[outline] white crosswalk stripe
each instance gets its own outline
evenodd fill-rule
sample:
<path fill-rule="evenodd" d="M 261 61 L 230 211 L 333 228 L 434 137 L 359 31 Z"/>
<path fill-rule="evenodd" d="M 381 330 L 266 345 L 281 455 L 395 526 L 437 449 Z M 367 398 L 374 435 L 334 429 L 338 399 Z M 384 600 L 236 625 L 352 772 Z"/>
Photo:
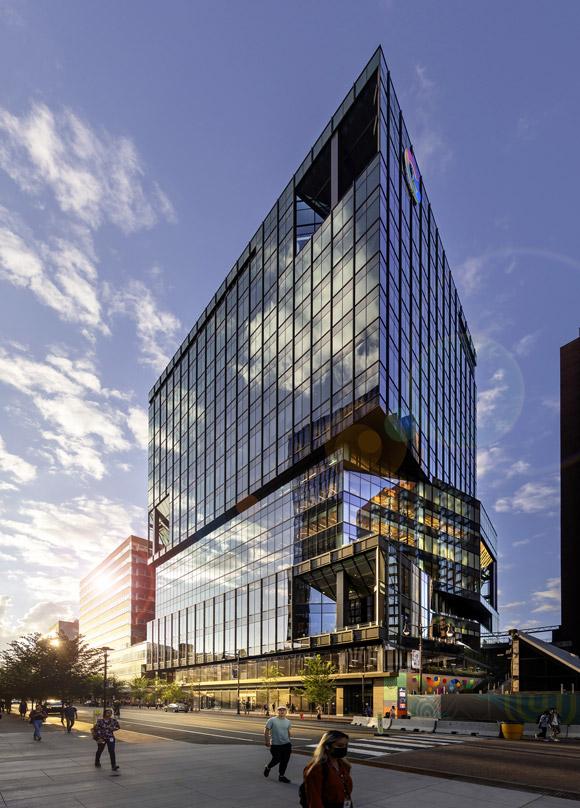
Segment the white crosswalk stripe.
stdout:
<path fill-rule="evenodd" d="M 464 743 L 464 741 L 456 739 L 425 737 L 403 737 L 390 735 L 354 739 L 349 742 L 348 756 L 353 759 L 362 758 L 372 758 L 395 754 L 447 746 Z M 316 744 L 311 744 L 308 748 L 315 748 Z"/>

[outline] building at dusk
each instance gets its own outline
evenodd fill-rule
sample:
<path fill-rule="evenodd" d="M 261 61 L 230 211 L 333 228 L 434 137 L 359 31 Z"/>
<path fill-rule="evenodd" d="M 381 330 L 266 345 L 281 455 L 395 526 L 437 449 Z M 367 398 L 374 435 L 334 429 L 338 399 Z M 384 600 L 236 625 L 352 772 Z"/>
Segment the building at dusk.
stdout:
<path fill-rule="evenodd" d="M 562 626 L 555 634 L 558 644 L 577 654 L 580 653 L 580 596 L 577 578 L 577 572 L 580 567 L 580 362 L 580 336 L 560 348 L 560 415 L 561 495 L 561 596 Z"/>
<path fill-rule="evenodd" d="M 116 653 L 124 664 L 131 661 L 125 652 L 133 646 L 146 642 L 147 623 L 154 617 L 155 583 L 155 571 L 148 563 L 148 541 L 132 534 L 122 542 L 80 581 L 80 607 L 79 628 L 81 634 L 90 647 L 97 648 L 108 647 L 112 649 L 110 671 L 117 675 L 114 663 Z"/>
<path fill-rule="evenodd" d="M 55 624 L 48 630 L 48 636 L 53 637 L 58 637 L 62 634 L 71 640 L 76 639 L 79 634 L 79 619 L 74 620 L 57 620 Z"/>
<path fill-rule="evenodd" d="M 394 703 L 401 685 L 409 692 L 477 687 L 483 673 L 477 663 L 481 632 L 497 628 L 496 534 L 476 496 L 476 355 L 433 212 L 381 49 L 372 57 L 149 394 L 149 560 L 156 569 L 156 613 L 149 626 L 149 670 L 180 680 L 204 703 L 234 706 L 238 695 L 260 705 L 272 697 L 271 670 L 277 670 L 275 701 L 301 704 L 297 693 L 305 660 L 318 653 L 338 670 L 336 696 L 329 709 L 340 714 L 359 712 L 367 702 L 375 714 Z"/>

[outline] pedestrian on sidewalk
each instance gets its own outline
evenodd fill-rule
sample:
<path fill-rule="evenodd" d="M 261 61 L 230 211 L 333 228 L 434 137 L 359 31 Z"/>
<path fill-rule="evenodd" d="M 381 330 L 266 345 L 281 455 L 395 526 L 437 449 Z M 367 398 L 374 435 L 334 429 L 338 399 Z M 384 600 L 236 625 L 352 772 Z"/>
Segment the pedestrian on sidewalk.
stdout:
<path fill-rule="evenodd" d="M 286 708 L 282 706 L 277 709 L 277 716 L 269 718 L 265 726 L 265 746 L 270 749 L 271 755 L 271 760 L 264 769 L 264 776 L 268 777 L 271 769 L 279 765 L 279 774 L 278 781 L 284 783 L 290 783 L 290 781 L 285 775 L 292 749 L 290 733 L 291 727 L 291 722 L 286 716 Z"/>
<path fill-rule="evenodd" d="M 64 728 L 65 722 L 65 705 L 64 701 L 61 701 L 60 714 L 60 722 L 63 726 Z"/>
<path fill-rule="evenodd" d="M 353 808 L 351 797 L 353 786 L 352 778 L 350 773 L 351 765 L 346 759 L 349 736 L 342 732 L 333 730 L 324 733 L 314 752 L 312 759 L 304 770 L 304 782 L 299 791 L 300 803 L 305 808 L 326 808 L 326 806 L 340 806 L 344 808 Z"/>
<path fill-rule="evenodd" d="M 64 715 L 66 723 L 66 727 L 67 733 L 70 733 L 75 722 L 77 717 L 77 709 L 73 706 L 71 702 L 68 702 L 64 709 Z"/>
<path fill-rule="evenodd" d="M 116 717 L 120 717 L 121 703 L 117 698 L 113 703 L 113 708 L 114 716 Z"/>
<path fill-rule="evenodd" d="M 246 699 L 244 705 L 244 711 L 245 715 L 249 715 L 250 711 L 250 708 L 251 704 L 249 699 Z"/>
<path fill-rule="evenodd" d="M 115 739 L 114 732 L 121 728 L 118 722 L 113 716 L 111 708 L 106 708 L 103 713 L 103 717 L 98 719 L 92 730 L 92 734 L 97 743 L 97 750 L 95 758 L 95 767 L 101 768 L 100 757 L 106 745 L 110 758 L 112 771 L 117 771 L 119 767 L 116 762 L 115 745 Z"/>
<path fill-rule="evenodd" d="M 550 713 L 548 709 L 545 709 L 541 714 L 538 719 L 538 731 L 535 736 L 536 739 L 540 739 L 547 740 L 546 734 L 548 729 L 550 725 Z"/>
<path fill-rule="evenodd" d="M 41 731 L 43 723 L 47 717 L 47 713 L 40 703 L 30 711 L 29 723 L 33 724 L 34 730 L 33 739 L 37 741 L 41 741 Z"/>
<path fill-rule="evenodd" d="M 561 730 L 561 719 L 558 712 L 555 707 L 550 710 L 550 726 L 552 738 L 553 742 L 559 742 L 559 737 Z"/>
<path fill-rule="evenodd" d="M 19 712 L 21 720 L 25 720 L 27 711 L 28 709 L 27 705 L 27 701 L 25 699 L 21 699 L 19 706 Z"/>

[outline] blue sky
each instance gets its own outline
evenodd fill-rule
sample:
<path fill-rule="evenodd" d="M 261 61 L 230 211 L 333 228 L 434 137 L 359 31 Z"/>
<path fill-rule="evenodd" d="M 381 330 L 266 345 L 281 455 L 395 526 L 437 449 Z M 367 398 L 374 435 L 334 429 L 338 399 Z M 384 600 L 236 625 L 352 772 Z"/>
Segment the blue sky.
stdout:
<path fill-rule="evenodd" d="M 479 493 L 499 532 L 502 625 L 545 625 L 559 622 L 559 397 L 558 346 L 576 337 L 580 323 L 580 250 L 575 193 L 580 173 L 576 134 L 580 129 L 578 32 L 580 7 L 576 2 L 401 2 L 397 0 L 261 2 L 60 0 L 54 3 L 0 0 L 0 489 L 2 586 L 0 590 L 0 640 L 27 630 L 46 630 L 54 619 L 77 614 L 78 578 L 130 531 L 143 535 L 146 528 L 146 410 L 148 389 L 219 284 L 378 44 L 383 46 L 479 354 Z"/>

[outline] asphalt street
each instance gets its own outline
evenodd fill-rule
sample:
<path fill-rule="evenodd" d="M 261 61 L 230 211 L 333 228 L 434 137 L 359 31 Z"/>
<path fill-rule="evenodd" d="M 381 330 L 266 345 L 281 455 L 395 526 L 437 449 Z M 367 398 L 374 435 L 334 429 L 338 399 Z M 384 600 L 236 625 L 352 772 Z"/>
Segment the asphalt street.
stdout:
<path fill-rule="evenodd" d="M 370 730 L 334 722 L 303 720 L 293 716 L 293 751 L 309 754 L 325 729 L 339 728 L 350 735 L 350 759 L 369 765 L 489 784 L 530 789 L 568 798 L 580 798 L 580 744 L 564 741 L 558 744 L 529 740 L 513 742 L 492 738 L 478 738 L 424 734 L 408 734 L 393 732 L 378 737 Z M 203 711 L 199 713 L 177 714 L 145 709 L 123 708 L 120 720 L 122 728 L 154 736 L 197 744 L 235 744 L 263 745 L 263 728 L 266 719 L 262 716 L 242 716 L 214 711 Z M 92 718 L 92 709 L 80 708 L 79 719 L 89 722 Z"/>

